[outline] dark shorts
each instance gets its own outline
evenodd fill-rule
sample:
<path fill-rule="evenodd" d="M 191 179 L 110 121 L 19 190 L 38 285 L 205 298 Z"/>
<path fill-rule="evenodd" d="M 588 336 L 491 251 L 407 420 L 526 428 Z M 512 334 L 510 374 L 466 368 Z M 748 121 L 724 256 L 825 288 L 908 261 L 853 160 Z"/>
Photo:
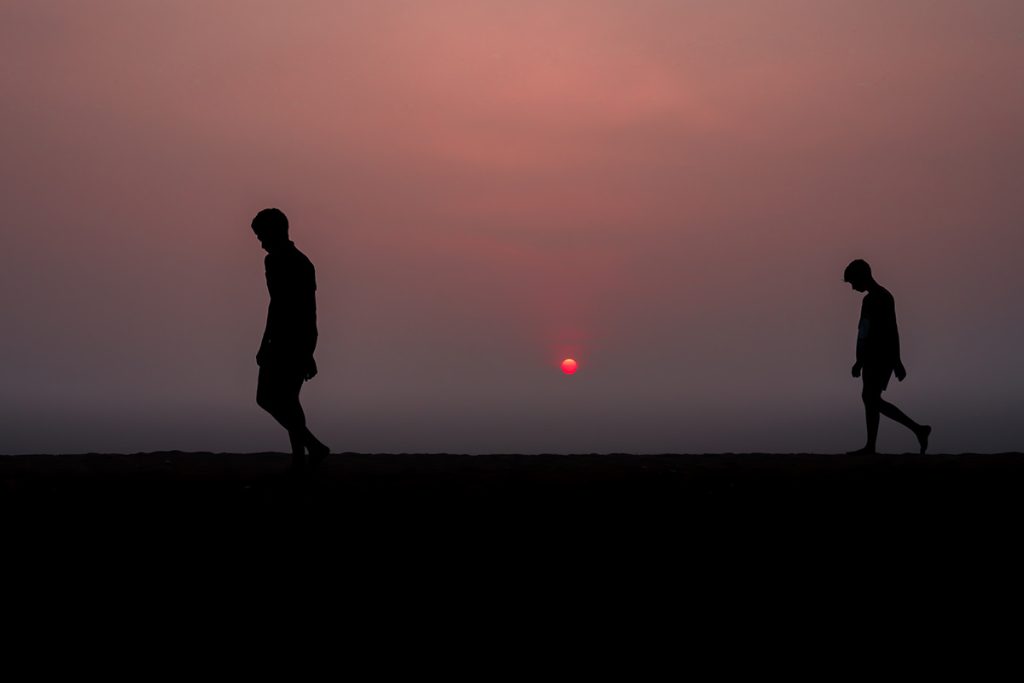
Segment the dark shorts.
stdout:
<path fill-rule="evenodd" d="M 876 391 L 880 393 L 886 389 L 894 371 L 892 367 L 884 366 L 865 366 L 862 371 L 862 378 L 865 391 Z"/>
<path fill-rule="evenodd" d="M 266 399 L 274 400 L 297 398 L 300 392 L 304 379 L 304 372 L 299 365 L 295 364 L 265 362 L 259 369 L 257 393 L 258 401 Z"/>

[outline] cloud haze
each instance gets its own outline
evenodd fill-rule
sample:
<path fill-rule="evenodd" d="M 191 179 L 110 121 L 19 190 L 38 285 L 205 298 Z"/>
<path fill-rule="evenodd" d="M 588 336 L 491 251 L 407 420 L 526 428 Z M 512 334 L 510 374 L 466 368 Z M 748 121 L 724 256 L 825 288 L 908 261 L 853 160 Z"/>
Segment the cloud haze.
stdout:
<path fill-rule="evenodd" d="M 935 448 L 947 451 L 1022 450 L 1024 439 L 1014 407 L 1024 404 L 1024 325 L 1020 311 L 1024 162 L 1023 5 L 1007 1 L 485 1 L 11 2 L 0 6 L 3 238 L 0 452 L 287 449 L 283 431 L 255 406 L 255 357 L 267 305 L 261 251 L 248 226 L 257 210 L 276 205 L 290 215 L 293 239 L 318 267 L 321 375 L 302 390 L 311 426 L 336 451 L 840 451 L 863 441 L 859 387 L 849 376 L 860 298 L 840 281 L 847 261 L 865 257 L 896 298 L 909 380 L 887 394 L 913 416 L 936 424 Z M 881 448 L 912 449 L 912 438 L 883 423 Z M 563 378 L 557 364 L 569 354 L 581 361 L 578 375 Z"/>

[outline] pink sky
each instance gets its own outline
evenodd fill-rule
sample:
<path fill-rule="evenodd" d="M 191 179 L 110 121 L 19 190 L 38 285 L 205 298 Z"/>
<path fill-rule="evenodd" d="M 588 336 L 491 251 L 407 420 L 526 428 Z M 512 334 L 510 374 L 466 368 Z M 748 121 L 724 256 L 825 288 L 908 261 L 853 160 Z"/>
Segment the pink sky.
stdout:
<path fill-rule="evenodd" d="M 322 374 L 302 392 L 312 426 L 337 451 L 837 451 L 861 445 L 863 429 L 858 385 L 848 377 L 860 298 L 840 282 L 847 261 L 865 257 L 896 297 L 909 380 L 888 392 L 910 415 L 935 423 L 938 450 L 1022 450 L 1016 407 L 1024 402 L 1024 325 L 1020 311 L 1024 160 L 1024 4 L 1008 1 L 490 1 L 5 2 L 0 9 L 4 234 L 3 312 L 0 452 L 115 450 L 281 450 L 288 447 L 278 427 L 254 405 L 255 355 L 266 307 L 261 251 L 247 224 L 258 209 L 277 205 L 291 217 L 293 239 L 318 267 Z M 912 448 L 911 437 L 883 425 L 882 441 L 890 449 Z M 578 375 L 562 377 L 557 364 L 568 354 L 581 361 Z"/>

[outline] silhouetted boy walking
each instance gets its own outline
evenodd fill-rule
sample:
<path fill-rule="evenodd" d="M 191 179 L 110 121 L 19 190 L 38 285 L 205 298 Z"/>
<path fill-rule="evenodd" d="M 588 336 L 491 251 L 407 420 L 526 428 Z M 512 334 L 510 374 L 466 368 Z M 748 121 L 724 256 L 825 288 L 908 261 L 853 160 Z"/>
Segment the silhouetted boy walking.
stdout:
<path fill-rule="evenodd" d="M 250 225 L 268 254 L 265 258 L 266 279 L 270 297 L 266 327 L 256 359 L 259 369 L 257 404 L 268 412 L 287 430 L 291 444 L 293 469 L 302 469 L 307 449 L 313 465 L 329 454 L 329 448 L 314 437 L 306 425 L 304 412 L 298 399 L 302 383 L 318 374 L 313 355 L 317 341 L 315 290 L 316 286 L 314 265 L 288 238 L 288 221 L 284 213 L 274 207 L 259 212 Z"/>
<path fill-rule="evenodd" d="M 869 263 L 859 259 L 850 263 L 844 272 L 844 281 L 849 283 L 855 291 L 867 293 L 863 300 L 858 332 L 856 351 L 856 362 L 852 369 L 853 377 L 863 377 L 863 387 L 862 396 L 865 407 L 867 430 L 867 442 L 864 448 L 850 453 L 857 454 L 875 454 L 880 415 L 884 415 L 910 429 L 917 437 L 922 455 L 927 450 L 931 427 L 914 422 L 895 406 L 882 399 L 881 394 L 886 389 L 893 372 L 900 382 L 908 375 L 901 361 L 899 340 L 893 296 L 873 279 Z"/>

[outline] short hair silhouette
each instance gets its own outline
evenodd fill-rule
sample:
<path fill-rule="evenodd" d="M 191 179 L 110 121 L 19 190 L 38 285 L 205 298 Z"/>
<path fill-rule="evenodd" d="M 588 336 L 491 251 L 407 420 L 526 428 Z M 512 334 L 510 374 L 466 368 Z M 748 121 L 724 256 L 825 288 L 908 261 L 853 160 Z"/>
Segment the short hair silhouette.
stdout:
<path fill-rule="evenodd" d="M 849 282 L 861 281 L 871 277 L 871 269 L 869 264 L 865 261 L 861 259 L 856 259 L 847 266 L 844 272 L 844 282 Z"/>
<path fill-rule="evenodd" d="M 285 214 L 280 210 L 276 208 L 268 208 L 258 212 L 252 221 L 251 226 L 254 232 L 259 236 L 264 236 L 272 238 L 285 238 L 288 234 L 288 220 Z"/>

